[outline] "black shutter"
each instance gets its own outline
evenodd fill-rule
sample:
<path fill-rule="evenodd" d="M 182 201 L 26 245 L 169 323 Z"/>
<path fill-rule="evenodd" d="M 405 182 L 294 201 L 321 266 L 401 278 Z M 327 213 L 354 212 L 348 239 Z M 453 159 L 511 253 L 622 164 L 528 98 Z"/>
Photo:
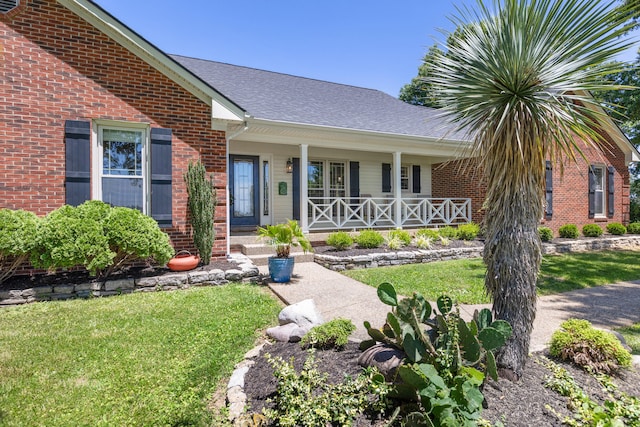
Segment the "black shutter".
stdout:
<path fill-rule="evenodd" d="M 552 165 L 550 161 L 546 161 L 545 170 L 545 182 L 546 200 L 546 204 L 545 215 L 547 220 L 551 220 L 553 213 L 553 172 Z"/>
<path fill-rule="evenodd" d="M 151 215 L 158 223 L 161 228 L 172 227 L 172 129 L 152 128 L 151 131 Z"/>
<path fill-rule="evenodd" d="M 615 187 L 614 183 L 615 169 L 613 166 L 608 166 L 608 195 L 607 199 L 608 209 L 608 216 L 611 218 L 614 214 L 614 201 Z"/>
<path fill-rule="evenodd" d="M 76 206 L 90 199 L 91 195 L 90 153 L 91 143 L 91 122 L 87 121 L 79 121 L 67 120 L 65 123 L 65 203 L 72 206 Z"/>
<path fill-rule="evenodd" d="M 413 193 L 417 194 L 421 192 L 421 177 L 420 172 L 421 170 L 419 165 L 413 165 L 412 168 L 412 189 Z"/>
<path fill-rule="evenodd" d="M 391 164 L 389 163 L 382 163 L 382 192 L 388 193 L 391 192 Z"/>
<path fill-rule="evenodd" d="M 594 218 L 595 214 L 595 174 L 593 168 L 589 166 L 588 177 L 589 182 L 588 197 L 588 205 L 589 213 L 588 211 L 589 218 Z"/>
<path fill-rule="evenodd" d="M 354 198 L 358 198 L 360 195 L 359 172 L 359 162 L 349 162 L 350 174 L 350 197 Z"/>
<path fill-rule="evenodd" d="M 292 178 L 292 188 L 293 210 L 293 219 L 300 220 L 300 158 L 292 158 L 293 165 Z"/>

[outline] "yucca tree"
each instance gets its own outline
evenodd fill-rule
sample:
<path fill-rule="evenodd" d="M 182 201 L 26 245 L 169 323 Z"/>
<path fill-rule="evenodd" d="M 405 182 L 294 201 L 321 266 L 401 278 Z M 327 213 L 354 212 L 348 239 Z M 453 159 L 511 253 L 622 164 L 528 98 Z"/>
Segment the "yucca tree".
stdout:
<path fill-rule="evenodd" d="M 484 224 L 486 232 L 484 259 L 487 269 L 484 287 L 492 298 L 495 317 L 511 322 L 514 333 L 498 356 L 498 363 L 505 375 L 521 376 L 526 361 L 536 308 L 536 282 L 541 260 L 541 244 L 537 231 L 544 209 L 545 160 L 550 160 L 561 169 L 563 162 L 576 160 L 581 154 L 579 139 L 589 145 L 601 145 L 599 134 L 603 114 L 589 94 L 593 91 L 611 89 L 611 85 L 602 83 L 601 75 L 612 72 L 611 59 L 630 44 L 620 39 L 624 31 L 613 3 L 590 0 L 496 0 L 490 4 L 479 0 L 476 8 L 459 9 L 454 21 L 458 28 L 447 40 L 448 52 L 435 60 L 432 82 L 445 115 L 469 134 L 473 142 L 468 156 L 476 159 L 487 185 Z"/>

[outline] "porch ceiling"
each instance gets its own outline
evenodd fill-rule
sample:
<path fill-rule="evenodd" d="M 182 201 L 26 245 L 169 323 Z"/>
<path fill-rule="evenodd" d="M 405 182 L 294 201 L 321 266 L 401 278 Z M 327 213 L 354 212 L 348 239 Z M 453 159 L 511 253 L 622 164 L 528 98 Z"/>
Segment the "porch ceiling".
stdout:
<path fill-rule="evenodd" d="M 318 126 L 313 126 L 293 123 L 279 122 L 255 119 L 250 119 L 247 123 L 247 130 L 237 139 L 244 141 L 298 146 L 305 143 L 310 147 L 316 147 L 342 149 L 360 151 L 392 153 L 399 151 L 406 154 L 443 157 L 450 158 L 462 155 L 469 142 L 450 139 L 438 139 L 425 137 L 393 134 Z"/>

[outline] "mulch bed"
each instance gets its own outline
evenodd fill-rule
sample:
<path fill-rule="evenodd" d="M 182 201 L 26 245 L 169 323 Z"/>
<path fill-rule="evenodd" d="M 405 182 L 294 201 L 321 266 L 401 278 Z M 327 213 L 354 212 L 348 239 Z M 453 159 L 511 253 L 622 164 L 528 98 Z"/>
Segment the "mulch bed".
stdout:
<path fill-rule="evenodd" d="M 561 426 L 562 424 L 555 415 L 545 408 L 545 404 L 564 415 L 570 415 L 565 398 L 544 386 L 545 377 L 552 375 L 548 369 L 535 361 L 545 356 L 541 353 L 531 354 L 522 379 L 516 382 L 501 379 L 497 382 L 489 382 L 483 391 L 488 408 L 482 411 L 482 417 L 494 423 L 501 422 L 507 426 Z M 287 362 L 294 357 L 296 369 L 300 369 L 308 354 L 297 343 L 276 343 L 265 347 L 261 354 L 245 376 L 245 392 L 248 398 L 249 412 L 260 412 L 264 406 L 270 407 L 268 399 L 274 395 L 276 388 L 276 382 L 273 376 L 273 369 L 263 356 L 267 353 L 274 357 L 280 357 Z M 332 384 L 343 380 L 345 374 L 356 376 L 361 370 L 356 361 L 360 353 L 355 343 L 350 343 L 344 351 L 316 350 L 316 360 L 319 370 L 329 374 L 329 380 Z M 569 372 L 586 393 L 601 404 L 606 397 L 597 381 L 579 368 L 567 363 L 555 361 Z M 640 375 L 636 369 L 624 372 L 614 379 L 620 390 L 632 396 L 640 397 Z M 357 427 L 378 426 L 385 425 L 384 420 L 372 420 L 362 416 L 353 424 Z"/>

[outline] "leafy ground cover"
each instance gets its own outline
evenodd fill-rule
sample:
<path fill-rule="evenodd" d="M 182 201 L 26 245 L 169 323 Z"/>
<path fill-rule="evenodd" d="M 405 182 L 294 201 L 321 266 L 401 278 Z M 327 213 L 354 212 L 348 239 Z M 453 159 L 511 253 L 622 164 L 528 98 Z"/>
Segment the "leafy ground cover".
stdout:
<path fill-rule="evenodd" d="M 485 268 L 481 259 L 446 261 L 369 269 L 347 270 L 344 274 L 357 280 L 375 287 L 384 282 L 393 283 L 399 293 L 408 297 L 415 291 L 422 293 L 428 299 L 434 301 L 445 292 L 458 302 L 472 304 L 490 302 L 484 291 L 484 280 Z M 538 281 L 538 295 L 549 295 L 573 290 L 593 287 L 623 281 L 640 279 L 640 265 L 637 261 L 638 253 L 631 251 L 604 251 L 602 252 L 576 253 L 544 256 Z"/>
<path fill-rule="evenodd" d="M 213 413 L 206 408 L 221 379 L 229 376 L 234 365 L 254 343 L 257 333 L 276 318 L 281 305 L 261 288 L 247 285 L 229 285 L 222 287 L 200 288 L 176 292 L 140 293 L 100 299 L 40 303 L 0 310 L 0 425 L 25 426 L 37 425 L 58 426 L 81 425 L 102 426 L 125 425 L 212 425 Z"/>
<path fill-rule="evenodd" d="M 636 324 L 626 327 L 615 329 L 624 336 L 626 343 L 630 346 L 632 350 L 632 354 L 640 355 L 640 323 L 636 323 Z"/>

